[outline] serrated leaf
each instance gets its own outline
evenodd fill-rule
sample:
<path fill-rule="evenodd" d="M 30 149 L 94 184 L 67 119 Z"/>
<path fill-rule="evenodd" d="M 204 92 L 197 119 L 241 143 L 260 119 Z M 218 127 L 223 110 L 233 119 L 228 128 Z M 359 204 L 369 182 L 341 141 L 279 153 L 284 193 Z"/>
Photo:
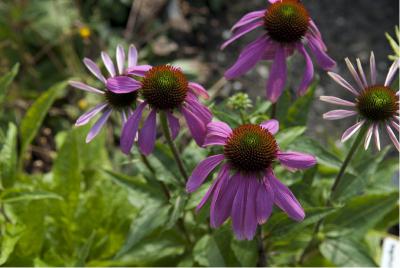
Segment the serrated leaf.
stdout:
<path fill-rule="evenodd" d="M 370 255 L 364 244 L 359 241 L 356 241 L 349 238 L 342 238 L 338 239 L 329 239 L 324 241 L 320 246 L 320 250 L 323 256 L 338 266 L 342 266 L 351 267 L 353 266 L 358 267 L 374 267 L 378 266 Z"/>
<path fill-rule="evenodd" d="M 293 142 L 305 132 L 306 128 L 307 127 L 303 127 L 297 126 L 299 127 L 294 127 L 288 128 L 278 132 L 276 136 L 276 139 L 278 144 L 280 148 L 285 149 Z"/>
<path fill-rule="evenodd" d="M 0 78 L 0 110 L 1 108 L 3 103 L 6 96 L 8 92 L 8 89 L 10 85 L 18 73 L 19 69 L 19 63 L 17 63 L 12 67 L 11 71 L 10 71 L 1 77 Z"/>
<path fill-rule="evenodd" d="M 67 82 L 61 82 L 56 84 L 49 89 L 40 96 L 29 108 L 21 122 L 20 129 L 21 144 L 20 155 L 21 155 L 20 162 L 20 167 L 22 164 L 23 156 L 27 148 L 30 144 L 36 135 L 48 111 L 57 97 L 63 89 L 67 86 Z"/>
<path fill-rule="evenodd" d="M 328 232 L 337 230 L 341 231 L 341 235 L 345 235 L 350 233 L 353 237 L 361 235 L 371 228 L 373 228 L 385 215 L 391 211 L 398 201 L 398 192 L 394 192 L 394 193 L 378 195 L 368 195 L 356 197 L 350 200 L 341 208 L 326 218 L 325 225 Z"/>
<path fill-rule="evenodd" d="M 144 238 L 163 225 L 167 222 L 168 218 L 168 213 L 171 207 L 167 206 L 160 207 L 159 205 L 148 204 L 150 205 L 143 207 L 141 211 L 137 217 L 132 221 L 128 235 L 126 240 L 123 246 L 116 255 L 115 258 L 118 259 L 128 252 Z"/>
<path fill-rule="evenodd" d="M 14 124 L 10 122 L 8 128 L 7 134 L 1 149 L 0 154 L 0 181 L 1 185 L 5 188 L 10 187 L 14 184 L 16 174 L 17 162 L 17 129 Z"/>

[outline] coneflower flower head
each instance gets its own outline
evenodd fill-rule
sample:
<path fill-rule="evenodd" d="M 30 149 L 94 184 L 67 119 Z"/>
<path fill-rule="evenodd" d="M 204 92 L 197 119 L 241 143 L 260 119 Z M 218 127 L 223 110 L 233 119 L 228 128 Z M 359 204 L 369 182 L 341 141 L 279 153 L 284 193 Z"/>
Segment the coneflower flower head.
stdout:
<path fill-rule="evenodd" d="M 369 124 L 364 145 L 366 150 L 369 146 L 372 136 L 374 136 L 375 143 L 378 150 L 381 149 L 379 132 L 379 128 L 383 126 L 397 149 L 400 150 L 399 141 L 392 128 L 399 131 L 399 91 L 392 90 L 390 85 L 398 70 L 400 60 L 396 60 L 391 67 L 386 78 L 385 82 L 381 84 L 376 82 L 376 67 L 374 54 L 371 52 L 370 63 L 370 71 L 371 81 L 369 84 L 359 59 L 357 59 L 357 71 L 348 58 L 346 61 L 347 65 L 357 85 L 358 86 L 354 87 L 339 75 L 334 73 L 328 73 L 337 83 L 352 93 L 355 97 L 353 102 L 344 100 L 333 96 L 322 96 L 319 98 L 323 101 L 347 107 L 350 110 L 335 110 L 328 112 L 323 115 L 324 119 L 331 120 L 335 120 L 357 115 L 359 118 L 357 123 L 345 131 L 342 137 L 342 142 L 346 141 L 360 129 L 364 124 Z"/>
<path fill-rule="evenodd" d="M 193 82 L 189 82 L 181 69 L 168 65 L 150 67 L 148 71 L 144 73 L 139 88 L 139 93 L 143 101 L 132 114 L 127 121 L 122 130 L 120 147 L 123 152 L 128 154 L 132 147 L 137 133 L 139 133 L 138 138 L 139 147 L 142 153 L 146 155 L 151 153 L 154 148 L 156 137 L 156 116 L 158 111 L 166 114 L 167 120 L 173 140 L 179 134 L 180 126 L 178 118 L 173 115 L 174 112 L 180 112 L 184 117 L 190 132 L 198 145 L 202 146 L 206 133 L 206 126 L 211 120 L 212 116 L 210 110 L 199 102 L 198 97 L 208 98 L 208 93 L 201 85 Z M 118 81 L 111 90 L 115 93 L 126 93 L 131 90 L 125 87 L 124 83 L 118 85 Z M 139 126 L 143 113 L 146 107 L 151 109 L 140 131 Z"/>
<path fill-rule="evenodd" d="M 297 50 L 304 58 L 306 62 L 306 69 L 297 91 L 298 95 L 303 95 L 309 86 L 313 78 L 314 72 L 314 67 L 310 57 L 305 48 L 306 44 L 315 56 L 317 62 L 323 69 L 328 70 L 334 67 L 335 63 L 326 53 L 327 49 L 322 39 L 320 32 L 303 4 L 298 0 L 270 0 L 271 5 L 267 9 L 248 13 L 237 22 L 232 28 L 233 36 L 225 42 L 221 47 L 224 48 L 247 33 L 257 28 L 264 28 L 264 33 L 257 39 L 244 48 L 235 64 L 230 69 L 225 72 L 226 79 L 233 79 L 249 71 L 258 61 L 265 60 L 273 60 L 273 62 L 267 83 L 266 88 L 267 99 L 275 103 L 280 97 L 285 86 L 287 74 L 286 58 L 290 56 Z"/>
<path fill-rule="evenodd" d="M 105 51 L 101 53 L 102 60 L 109 74 L 107 79 L 102 73 L 97 64 L 86 57 L 83 61 L 88 70 L 104 85 L 101 90 L 77 81 L 70 81 L 69 84 L 78 89 L 103 96 L 103 101 L 99 104 L 78 118 L 76 122 L 77 126 L 85 125 L 94 117 L 99 113 L 104 112 L 98 120 L 93 126 L 87 135 L 86 142 L 90 142 L 100 131 L 114 110 L 121 115 L 123 124 L 127 120 L 127 116 L 132 113 L 132 110 L 136 105 L 138 95 L 137 91 L 141 84 L 136 80 L 128 76 L 131 75 L 141 76 L 152 66 L 146 65 L 137 65 L 137 50 L 133 44 L 129 48 L 127 66 L 125 63 L 125 53 L 123 47 L 118 44 L 116 51 L 116 57 L 118 73 L 111 58 Z M 128 90 L 120 94 L 110 91 L 117 85 L 123 85 Z"/>
<path fill-rule="evenodd" d="M 212 122 L 207 125 L 208 132 L 203 146 L 223 146 L 224 153 L 211 156 L 202 161 L 195 169 L 189 179 L 186 188 L 188 192 L 192 192 L 199 188 L 211 172 L 220 164 L 221 168 L 218 175 L 197 207 L 198 211 L 211 197 L 210 218 L 210 223 L 213 228 L 220 226 L 227 218 L 231 217 L 234 231 L 238 239 L 252 239 L 255 234 L 257 225 L 265 223 L 269 217 L 274 203 L 295 220 L 300 221 L 306 216 L 300 204 L 290 190 L 275 177 L 273 170 L 273 164 L 278 162 L 290 170 L 304 169 L 316 165 L 316 160 L 312 155 L 296 152 L 285 152 L 281 151 L 274 137 L 280 127 L 277 120 L 269 120 L 259 125 L 251 124 L 242 125 L 232 130 L 228 125 L 222 122 Z"/>

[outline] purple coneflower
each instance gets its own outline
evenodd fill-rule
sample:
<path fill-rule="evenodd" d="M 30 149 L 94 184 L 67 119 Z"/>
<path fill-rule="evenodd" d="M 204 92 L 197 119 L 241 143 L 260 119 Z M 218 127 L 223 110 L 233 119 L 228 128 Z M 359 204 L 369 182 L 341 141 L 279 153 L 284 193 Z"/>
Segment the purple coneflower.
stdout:
<path fill-rule="evenodd" d="M 371 52 L 370 63 L 370 73 L 371 83 L 368 82 L 359 59 L 357 59 L 357 66 L 358 72 L 347 57 L 345 61 L 357 85 L 358 86 L 354 87 L 339 75 L 335 73 L 327 72 L 337 83 L 352 93 L 355 97 L 354 102 L 348 101 L 332 96 L 322 96 L 319 98 L 323 101 L 346 107 L 349 110 L 334 110 L 324 114 L 323 118 L 329 120 L 335 120 L 353 116 L 358 116 L 358 122 L 346 130 L 341 137 L 342 143 L 346 141 L 365 125 L 367 124 L 368 128 L 366 135 L 364 146 L 366 150 L 369 146 L 372 136 L 374 136 L 375 144 L 378 150 L 381 148 L 379 130 L 380 126 L 384 126 L 390 138 L 397 149 L 400 150 L 399 141 L 397 135 L 393 132 L 392 127 L 400 132 L 399 121 L 399 93 L 389 87 L 399 68 L 400 60 L 396 60 L 390 68 L 384 83 L 377 83 L 376 78 L 377 77 L 375 59 L 373 52 Z"/>
<path fill-rule="evenodd" d="M 262 27 L 264 32 L 260 37 L 248 45 L 244 48 L 235 64 L 224 74 L 227 79 L 233 79 L 247 72 L 260 60 L 273 60 L 273 62 L 266 88 L 267 99 L 274 103 L 279 99 L 285 86 L 287 73 L 286 58 L 293 54 L 296 49 L 305 59 L 306 63 L 306 69 L 301 83 L 297 91 L 299 95 L 303 95 L 309 86 L 313 78 L 314 70 L 312 61 L 305 48 L 306 43 L 314 55 L 318 64 L 325 70 L 329 70 L 335 66 L 335 62 L 326 53 L 327 49 L 323 41 L 320 33 L 314 21 L 311 19 L 307 10 L 301 2 L 297 0 L 268 0 L 271 4 L 267 9 L 253 12 L 247 14 L 238 21 L 232 28 L 233 36 L 222 45 L 222 49 L 252 30 Z"/>
<path fill-rule="evenodd" d="M 216 179 L 197 207 L 198 211 L 211 196 L 210 223 L 213 228 L 220 226 L 230 215 L 232 219 L 233 229 L 238 239 L 252 239 L 255 234 L 257 225 L 265 223 L 271 214 L 274 203 L 287 213 L 290 217 L 297 221 L 303 220 L 305 216 L 304 210 L 290 190 L 275 177 L 272 166 L 277 159 L 282 165 L 290 170 L 303 169 L 308 168 L 316 164 L 316 160 L 312 155 L 296 152 L 284 152 L 280 150 L 273 135 L 279 130 L 279 123 L 275 120 L 270 120 L 258 125 L 249 124 L 240 126 L 233 130 L 226 124 L 222 122 L 212 122 L 207 126 L 208 132 L 203 146 L 222 145 L 225 153 L 208 157 L 196 167 L 188 181 L 186 188 L 188 192 L 193 192 L 203 183 L 211 171 L 222 163 L 222 166 Z"/>
<path fill-rule="evenodd" d="M 198 99 L 198 95 L 208 99 L 208 93 L 201 85 L 196 83 L 187 81 L 186 77 L 180 69 L 169 65 L 153 67 L 145 73 L 139 87 L 140 94 L 144 101 L 140 104 L 128 119 L 123 128 L 121 136 L 121 148 L 124 153 L 128 154 L 130 151 L 139 128 L 139 126 L 145 107 L 149 107 L 150 111 L 139 133 L 138 138 L 139 147 L 142 153 L 146 155 L 151 153 L 154 147 L 156 136 L 156 113 L 160 111 L 162 115 L 165 115 L 172 135 L 173 140 L 179 132 L 180 126 L 178 118 L 173 115 L 173 112 L 177 110 L 183 114 L 192 135 L 198 145 L 202 145 L 205 137 L 207 124 L 211 121 L 212 115 L 208 108 L 202 105 Z M 119 86 L 116 82 L 111 89 L 114 93 L 128 93 L 135 89 L 126 88 L 123 80 Z"/>
<path fill-rule="evenodd" d="M 84 58 L 83 62 L 90 72 L 98 79 L 102 82 L 104 86 L 102 90 L 77 81 L 70 81 L 69 83 L 72 87 L 100 95 L 102 95 L 104 101 L 97 105 L 92 109 L 80 116 L 76 122 L 76 126 L 81 126 L 86 124 L 100 112 L 104 112 L 93 126 L 86 137 L 86 142 L 90 142 L 98 134 L 113 111 L 118 111 L 121 115 L 123 123 L 126 121 L 127 115 L 132 113 L 132 109 L 135 105 L 137 100 L 137 90 L 141 84 L 137 81 L 127 75 L 141 76 L 151 67 L 148 65 L 137 65 L 137 51 L 134 45 L 129 46 L 128 59 L 128 63 L 125 68 L 125 53 L 122 46 L 118 44 L 116 51 L 116 58 L 118 70 L 118 75 L 110 57 L 106 52 L 102 52 L 101 56 L 104 64 L 109 73 L 109 77 L 105 78 L 96 63 L 87 58 Z M 115 87 L 115 84 L 121 85 L 123 83 L 130 92 L 119 94 L 115 93 L 109 90 Z"/>

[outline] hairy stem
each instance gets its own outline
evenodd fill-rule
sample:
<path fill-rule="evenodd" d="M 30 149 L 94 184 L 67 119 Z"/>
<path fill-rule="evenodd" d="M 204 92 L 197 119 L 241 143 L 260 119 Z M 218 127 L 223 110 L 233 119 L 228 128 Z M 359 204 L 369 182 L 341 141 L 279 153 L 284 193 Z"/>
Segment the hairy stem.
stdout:
<path fill-rule="evenodd" d="M 272 104 L 271 109 L 271 114 L 270 118 L 272 119 L 276 119 L 277 107 L 277 102 L 276 102 Z"/>
<path fill-rule="evenodd" d="M 183 179 L 183 183 L 185 183 L 188 178 L 188 175 L 185 169 L 184 163 L 180 157 L 180 154 L 173 141 L 171 137 L 170 131 L 168 126 L 166 114 L 165 113 L 161 111 L 160 114 L 160 119 L 162 127 L 163 132 L 167 142 L 173 154 L 175 160 L 177 164 L 179 171 L 180 172 Z"/>

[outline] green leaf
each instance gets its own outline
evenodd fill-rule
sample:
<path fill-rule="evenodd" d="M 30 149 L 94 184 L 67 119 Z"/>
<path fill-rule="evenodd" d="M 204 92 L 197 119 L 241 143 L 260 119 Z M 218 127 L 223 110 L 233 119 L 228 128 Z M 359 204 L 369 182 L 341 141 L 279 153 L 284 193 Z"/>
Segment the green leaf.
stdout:
<path fill-rule="evenodd" d="M 144 238 L 163 225 L 167 222 L 168 218 L 168 213 L 171 207 L 167 206 L 160 207 L 159 205 L 152 204 L 147 206 L 142 209 L 137 217 L 132 221 L 128 235 L 126 240 L 123 246 L 116 255 L 115 258 L 118 259 L 128 252 Z"/>
<path fill-rule="evenodd" d="M 319 208 L 310 208 L 305 210 L 306 216 L 304 220 L 300 222 L 296 222 L 289 218 L 284 212 L 276 213 L 268 220 L 266 225 L 263 226 L 265 233 L 269 233 L 269 239 L 276 240 L 290 237 L 293 235 L 298 235 L 298 233 L 302 231 L 309 226 L 317 222 L 321 219 L 333 213 L 337 209 L 325 207 Z"/>
<path fill-rule="evenodd" d="M 305 132 L 306 128 L 307 127 L 303 127 L 297 126 L 299 127 L 293 127 L 285 129 L 284 130 L 277 133 L 276 138 L 278 144 L 280 148 L 285 149 L 294 141 Z"/>
<path fill-rule="evenodd" d="M 75 263 L 75 267 L 81 267 L 85 266 L 86 261 L 89 255 L 91 249 L 93 245 L 96 236 L 96 232 L 94 229 L 84 245 L 80 250 L 79 248 L 77 262 Z"/>
<path fill-rule="evenodd" d="M 333 154 L 329 152 L 322 146 L 319 143 L 312 139 L 308 137 L 300 137 L 289 146 L 288 147 L 289 149 L 298 151 L 312 154 L 312 155 L 316 156 L 317 160 L 317 163 L 320 164 L 331 167 L 339 168 L 341 167 L 342 161 L 339 159 Z"/>
<path fill-rule="evenodd" d="M 373 228 L 385 215 L 391 211 L 398 201 L 398 192 L 388 194 L 359 196 L 352 199 L 347 202 L 344 207 L 341 208 L 326 218 L 325 224 L 327 229 L 333 234 L 337 231 L 339 231 L 341 236 L 350 234 L 354 237 L 363 234 L 371 228 Z"/>
<path fill-rule="evenodd" d="M 172 212 L 169 218 L 169 220 L 167 226 L 168 229 L 173 227 L 181 216 L 184 214 L 184 210 L 188 199 L 188 195 L 182 192 L 178 191 L 177 196 L 174 201 L 173 208 Z"/>
<path fill-rule="evenodd" d="M 27 148 L 30 144 L 36 135 L 48 111 L 57 97 L 64 89 L 67 85 L 67 82 L 61 82 L 56 84 L 49 89 L 45 92 L 30 106 L 23 119 L 20 126 L 21 147 L 20 154 L 21 155 L 20 162 L 20 167 L 22 164 L 23 156 Z"/>
<path fill-rule="evenodd" d="M 311 106 L 311 104 L 314 100 L 314 95 L 317 84 L 318 86 L 318 81 L 315 81 L 309 88 L 304 96 L 301 97 L 296 100 L 289 108 L 286 115 L 285 125 L 290 126 L 306 125 L 307 123 L 308 114 Z"/>
<path fill-rule="evenodd" d="M 77 207 L 79 201 L 79 197 L 82 178 L 83 176 L 81 172 L 82 168 L 80 160 L 79 144 L 77 138 L 77 133 L 79 130 L 75 129 L 70 131 L 67 137 L 59 151 L 54 163 L 52 171 L 56 187 L 55 188 L 56 192 L 63 196 L 69 207 L 71 215 L 73 214 L 73 210 Z"/>
<path fill-rule="evenodd" d="M 258 252 L 256 239 L 250 240 L 252 241 L 240 240 L 232 239 L 231 243 L 231 247 L 238 261 L 240 262 L 241 266 L 248 267 L 255 267 L 258 259 Z"/>
<path fill-rule="evenodd" d="M 0 265 L 3 265 L 8 259 L 11 254 L 14 250 L 15 246 L 21 237 L 22 234 L 24 230 L 23 226 L 18 224 L 16 225 L 10 224 L 6 224 L 5 227 L 5 231 L 2 235 L 1 243 L 0 258 Z"/>
<path fill-rule="evenodd" d="M 19 63 L 17 63 L 12 67 L 11 71 L 0 77 L 0 110 L 6 96 L 8 92 L 8 89 L 15 77 L 18 73 L 19 69 Z"/>
<path fill-rule="evenodd" d="M 213 237 L 209 235 L 205 235 L 196 243 L 193 250 L 194 260 L 198 262 L 200 265 L 208 267 L 210 266 L 217 267 L 222 267 L 226 266 L 224 259 L 224 252 L 221 252 L 216 242 Z"/>
<path fill-rule="evenodd" d="M 5 188 L 10 187 L 14 184 L 15 180 L 17 164 L 17 129 L 14 124 L 10 122 L 9 125 L 6 137 L 2 146 L 0 153 L 0 184 Z"/>
<path fill-rule="evenodd" d="M 374 267 L 378 266 L 370 255 L 365 245 L 359 241 L 357 241 L 347 238 L 342 238 L 338 239 L 329 239 L 324 241 L 320 246 L 320 250 L 323 256 L 338 266 L 344 266 L 349 267 L 353 266 L 360 267 Z"/>
<path fill-rule="evenodd" d="M 17 189 L 9 189 L 9 191 L 6 191 L 1 194 L 0 198 L 0 202 L 3 203 L 12 203 L 19 202 L 36 200 L 51 199 L 55 199 L 62 200 L 61 196 L 51 192 L 37 190 L 28 192 L 26 191 L 21 191 Z"/>
<path fill-rule="evenodd" d="M 369 179 L 375 175 L 379 166 L 391 147 L 388 146 L 377 155 L 373 157 L 370 161 L 366 161 L 362 160 L 362 165 L 357 169 L 361 171 L 357 176 L 353 176 L 348 174 L 345 175 L 339 183 L 335 192 L 335 195 L 333 196 L 333 200 L 343 200 L 347 198 L 363 192 L 363 191 L 368 183 Z"/>
<path fill-rule="evenodd" d="M 113 181 L 122 186 L 129 189 L 134 194 L 137 199 L 137 206 L 143 206 L 147 204 L 151 199 L 153 203 L 156 200 L 161 201 L 163 196 L 163 195 L 159 189 L 154 187 L 147 182 L 143 177 L 139 176 L 128 176 L 124 174 L 117 173 L 113 171 L 107 170 L 103 170 Z"/>

